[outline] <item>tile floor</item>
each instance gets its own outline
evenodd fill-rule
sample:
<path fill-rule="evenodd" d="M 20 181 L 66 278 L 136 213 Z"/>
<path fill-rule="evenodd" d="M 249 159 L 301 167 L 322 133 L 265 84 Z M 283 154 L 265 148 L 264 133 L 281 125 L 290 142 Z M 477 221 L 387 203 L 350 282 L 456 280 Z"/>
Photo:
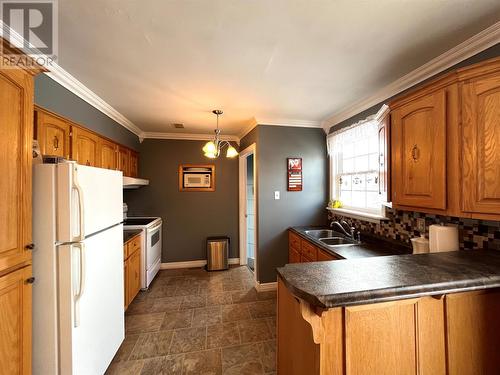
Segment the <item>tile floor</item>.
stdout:
<path fill-rule="evenodd" d="M 274 374 L 276 370 L 276 291 L 259 293 L 255 290 L 252 273 L 245 267 L 234 267 L 227 271 L 215 272 L 207 272 L 203 269 L 169 270 L 161 271 L 147 292 L 141 292 L 129 307 L 125 316 L 126 337 L 106 374 L 134 375 L 181 374 Z"/>

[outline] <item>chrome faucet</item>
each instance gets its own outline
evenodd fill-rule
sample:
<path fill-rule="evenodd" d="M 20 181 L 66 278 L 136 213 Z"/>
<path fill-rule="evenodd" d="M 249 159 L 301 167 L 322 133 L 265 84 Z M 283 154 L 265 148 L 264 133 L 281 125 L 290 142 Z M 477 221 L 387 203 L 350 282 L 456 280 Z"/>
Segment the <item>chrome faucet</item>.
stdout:
<path fill-rule="evenodd" d="M 357 233 L 357 240 L 356 237 L 356 229 L 354 226 L 350 226 L 345 220 L 340 220 L 342 221 L 333 221 L 330 223 L 330 227 L 335 227 L 335 228 L 340 230 L 340 232 L 353 240 L 360 242 L 361 240 L 359 230 Z"/>

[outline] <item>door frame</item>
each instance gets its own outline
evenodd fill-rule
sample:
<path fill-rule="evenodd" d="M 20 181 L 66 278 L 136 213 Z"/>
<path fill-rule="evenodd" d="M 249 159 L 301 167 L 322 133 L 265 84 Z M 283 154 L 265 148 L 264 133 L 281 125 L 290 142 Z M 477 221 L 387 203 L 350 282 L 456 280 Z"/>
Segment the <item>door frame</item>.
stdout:
<path fill-rule="evenodd" d="M 247 219 L 246 215 L 247 207 L 247 191 L 246 187 L 247 177 L 247 157 L 253 154 L 254 189 L 254 205 L 255 219 L 254 234 L 255 254 L 254 277 L 257 281 L 258 245 L 257 239 L 258 225 L 258 210 L 257 206 L 258 192 L 257 153 L 256 143 L 253 143 L 242 151 L 239 153 L 239 243 L 240 265 L 247 265 Z"/>

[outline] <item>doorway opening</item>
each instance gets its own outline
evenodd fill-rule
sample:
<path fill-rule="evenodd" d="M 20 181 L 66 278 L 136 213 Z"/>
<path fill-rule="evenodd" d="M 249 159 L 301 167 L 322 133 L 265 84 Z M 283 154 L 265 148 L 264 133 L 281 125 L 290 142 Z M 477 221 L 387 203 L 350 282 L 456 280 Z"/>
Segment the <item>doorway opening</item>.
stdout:
<path fill-rule="evenodd" d="M 257 270 L 257 184 L 256 161 L 256 149 L 255 144 L 253 144 L 240 152 L 239 161 L 239 189 L 240 233 L 240 265 L 246 265 L 254 274 L 256 280 Z"/>

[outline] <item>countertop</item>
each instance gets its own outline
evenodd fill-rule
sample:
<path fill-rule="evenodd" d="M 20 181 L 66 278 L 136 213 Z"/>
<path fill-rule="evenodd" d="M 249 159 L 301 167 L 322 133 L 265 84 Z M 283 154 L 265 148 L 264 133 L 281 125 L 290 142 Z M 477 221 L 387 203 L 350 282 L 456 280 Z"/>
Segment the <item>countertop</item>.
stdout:
<path fill-rule="evenodd" d="M 425 254 L 411 254 L 348 259 L 321 262 L 289 264 L 277 270 L 280 278 L 293 294 L 315 306 L 326 308 L 366 304 L 432 295 L 436 295 L 500 287 L 500 251 L 477 250 L 463 251 Z"/>
<path fill-rule="evenodd" d="M 294 227 L 288 228 L 316 246 L 338 258 L 347 259 L 372 257 L 377 256 L 397 255 L 406 254 L 410 254 L 412 251 L 410 247 L 401 244 L 373 238 L 373 237 L 362 236 L 362 244 L 350 246 L 342 246 L 331 248 L 313 237 L 309 236 L 304 232 L 308 230 L 329 229 L 326 227 L 309 226 L 305 227 Z"/>
<path fill-rule="evenodd" d="M 123 231 L 123 242 L 124 244 L 128 242 L 131 239 L 138 234 L 142 232 L 142 230 L 140 229 L 128 229 Z"/>

